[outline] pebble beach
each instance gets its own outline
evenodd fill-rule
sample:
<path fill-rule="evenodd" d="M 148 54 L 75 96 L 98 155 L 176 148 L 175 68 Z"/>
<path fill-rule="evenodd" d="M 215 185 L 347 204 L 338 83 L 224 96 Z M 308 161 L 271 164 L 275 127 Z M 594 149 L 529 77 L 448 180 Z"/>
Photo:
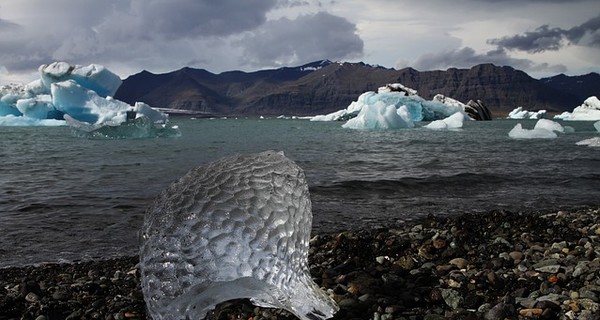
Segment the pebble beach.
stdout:
<path fill-rule="evenodd" d="M 335 299 L 341 309 L 333 319 L 373 319 L 377 320 L 440 319 L 600 319 L 600 208 L 580 208 L 571 210 L 544 212 L 508 212 L 500 211 L 474 215 L 468 214 L 442 218 L 432 217 L 386 229 L 366 230 L 314 235 L 310 244 L 309 259 L 310 271 L 315 281 Z M 0 320 L 17 319 L 45 320 L 64 319 L 148 319 L 141 291 L 137 257 L 123 257 L 118 259 L 4 268 L 0 270 Z M 206 319 L 297 319 L 287 311 L 254 307 L 247 299 L 224 302 L 208 315 Z"/>

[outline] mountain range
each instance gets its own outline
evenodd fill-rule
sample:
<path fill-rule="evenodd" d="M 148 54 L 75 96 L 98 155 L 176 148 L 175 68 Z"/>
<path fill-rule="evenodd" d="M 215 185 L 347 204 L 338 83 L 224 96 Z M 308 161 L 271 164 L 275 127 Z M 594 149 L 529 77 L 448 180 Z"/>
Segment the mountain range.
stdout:
<path fill-rule="evenodd" d="M 397 70 L 362 63 L 334 62 L 322 60 L 300 66 L 250 72 L 232 71 L 215 74 L 203 69 L 183 68 L 169 73 L 155 74 L 145 71 L 132 75 L 125 79 L 114 97 L 131 104 L 140 100 L 154 107 L 184 111 L 208 116 L 225 115 L 245 115 L 249 116 L 268 115 L 308 115 L 325 114 L 345 108 L 361 94 L 367 91 L 376 91 L 378 87 L 391 83 L 399 83 L 417 90 L 421 98 L 430 99 L 438 93 L 465 102 L 471 100 L 481 100 L 493 113 L 504 114 L 520 106 L 530 111 L 544 109 L 553 112 L 570 111 L 592 95 L 600 96 L 600 75 L 595 73 L 579 76 L 569 76 L 562 74 L 548 78 L 534 79 L 524 72 L 507 66 L 496 66 L 492 64 L 481 64 L 468 69 L 451 68 L 444 71 L 427 71 L 421 72 L 411 68 Z"/>

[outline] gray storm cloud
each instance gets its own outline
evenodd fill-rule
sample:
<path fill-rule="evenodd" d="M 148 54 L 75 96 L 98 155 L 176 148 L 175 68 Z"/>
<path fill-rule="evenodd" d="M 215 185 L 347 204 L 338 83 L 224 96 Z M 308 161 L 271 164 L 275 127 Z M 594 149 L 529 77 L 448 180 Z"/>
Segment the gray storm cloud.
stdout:
<path fill-rule="evenodd" d="M 513 58 L 508 55 L 504 49 L 499 48 L 480 54 L 476 52 L 473 48 L 467 47 L 454 50 L 448 50 L 436 53 L 426 54 L 420 57 L 413 63 L 413 67 L 418 70 L 444 69 L 450 67 L 465 68 L 469 68 L 476 64 L 491 63 L 498 65 L 509 65 L 515 68 L 520 69 L 534 71 L 547 71 L 555 73 L 565 72 L 567 68 L 563 65 L 550 65 L 546 63 L 536 64 L 528 59 L 523 59 Z"/>
<path fill-rule="evenodd" d="M 219 60 L 237 61 L 238 64 L 261 68 L 279 66 L 278 61 L 294 63 L 327 58 L 334 59 L 361 57 L 363 50 L 363 42 L 357 34 L 356 25 L 343 18 L 325 12 L 301 15 L 294 19 L 284 18 L 272 21 L 267 20 L 268 13 L 278 8 L 295 7 L 316 4 L 300 0 L 136 0 L 111 0 L 101 1 L 81 0 L 77 1 L 61 1 L 48 8 L 46 14 L 34 10 L 27 20 L 14 21 L 0 14 L 0 63 L 10 71 L 35 70 L 41 64 L 56 60 L 64 60 L 73 63 L 86 64 L 92 62 L 107 64 L 125 62 L 145 68 L 160 67 L 164 68 L 179 67 L 190 61 L 211 61 L 217 65 Z M 38 0 L 20 4 L 15 10 L 26 11 Z M 219 44 L 209 48 L 203 49 L 207 44 Z"/>
<path fill-rule="evenodd" d="M 573 44 L 592 47 L 600 47 L 600 15 L 570 29 L 564 29 L 556 27 L 552 28 L 548 25 L 542 25 L 533 31 L 529 31 L 521 34 L 488 40 L 488 43 L 510 50 L 516 50 L 525 51 L 531 53 L 537 53 L 547 51 L 556 51 L 568 44 Z"/>
<path fill-rule="evenodd" d="M 362 40 L 357 34 L 356 26 L 345 19 L 325 12 L 309 15 L 303 15 L 293 20 L 286 18 L 270 21 L 237 43 L 244 49 L 244 63 L 251 65 L 262 65 L 275 63 L 279 65 L 288 65 L 308 62 L 326 58 L 336 60 L 358 57 L 362 55 L 364 44 Z"/>
<path fill-rule="evenodd" d="M 184 38 L 193 39 L 201 37 L 218 36 L 225 36 L 253 29 L 265 23 L 266 19 L 266 13 L 277 5 L 277 0 L 247 0 L 243 1 L 229 0 L 212 1 L 206 0 L 201 1 L 179 0 L 131 0 L 129 8 L 123 11 L 117 11 L 107 17 L 103 23 L 96 28 L 101 32 L 112 35 L 120 39 L 174 40 Z"/>

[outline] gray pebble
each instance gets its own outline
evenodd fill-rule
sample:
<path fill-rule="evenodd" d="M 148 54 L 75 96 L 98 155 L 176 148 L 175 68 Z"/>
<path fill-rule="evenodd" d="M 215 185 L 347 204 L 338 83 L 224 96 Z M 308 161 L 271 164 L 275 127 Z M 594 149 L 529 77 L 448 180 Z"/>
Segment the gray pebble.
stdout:
<path fill-rule="evenodd" d="M 32 292 L 29 292 L 25 297 L 25 299 L 27 302 L 34 303 L 38 302 L 40 299 L 38 295 Z"/>

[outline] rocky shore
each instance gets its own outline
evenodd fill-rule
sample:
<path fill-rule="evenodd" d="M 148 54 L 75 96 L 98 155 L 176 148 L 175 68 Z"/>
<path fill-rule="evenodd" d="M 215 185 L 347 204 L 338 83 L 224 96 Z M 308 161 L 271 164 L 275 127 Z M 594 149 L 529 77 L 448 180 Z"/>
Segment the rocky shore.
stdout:
<path fill-rule="evenodd" d="M 465 215 L 447 218 L 432 218 L 384 230 L 365 230 L 313 236 L 309 261 L 313 278 L 335 298 L 341 308 L 334 319 L 373 319 L 377 320 L 414 319 L 600 319 L 600 208 L 584 208 L 576 210 L 540 213 L 493 212 L 483 215 Z M 0 269 L 0 320 L 15 319 L 49 320 L 60 319 L 147 319 L 140 286 L 137 256 L 111 260 Z M 211 319 L 296 319 L 285 311 L 253 307 L 246 299 L 223 303 L 206 318 Z"/>

